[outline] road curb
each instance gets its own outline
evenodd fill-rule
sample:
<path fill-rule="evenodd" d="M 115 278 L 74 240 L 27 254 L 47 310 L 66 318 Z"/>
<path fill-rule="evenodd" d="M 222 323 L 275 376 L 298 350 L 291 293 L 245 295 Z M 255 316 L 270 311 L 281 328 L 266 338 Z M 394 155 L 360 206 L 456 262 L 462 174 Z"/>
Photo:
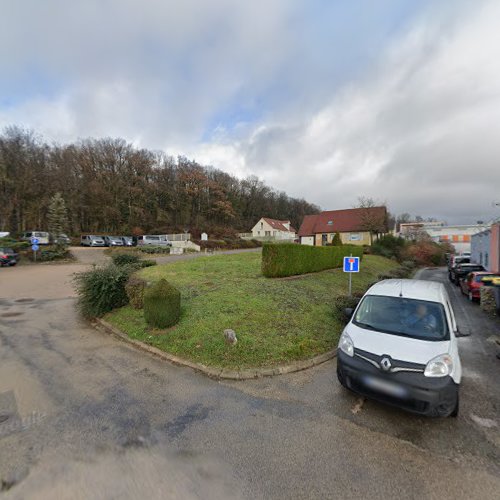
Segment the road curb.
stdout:
<path fill-rule="evenodd" d="M 223 368 L 211 367 L 184 359 L 166 352 L 137 340 L 132 339 L 120 330 L 103 319 L 97 318 L 93 320 L 93 326 L 100 331 L 110 334 L 140 350 L 147 352 L 159 358 L 180 366 L 188 367 L 211 378 L 221 380 L 246 380 L 279 375 L 301 371 L 317 366 L 336 357 L 337 348 L 309 359 L 297 361 L 290 364 L 273 367 L 236 370 Z"/>

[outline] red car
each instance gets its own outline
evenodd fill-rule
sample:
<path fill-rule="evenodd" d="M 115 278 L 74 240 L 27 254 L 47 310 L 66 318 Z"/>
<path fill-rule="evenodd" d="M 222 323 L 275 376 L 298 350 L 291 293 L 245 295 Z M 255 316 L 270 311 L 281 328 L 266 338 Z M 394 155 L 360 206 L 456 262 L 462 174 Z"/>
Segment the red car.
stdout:
<path fill-rule="evenodd" d="M 480 298 L 480 289 L 483 285 L 482 278 L 490 276 L 498 276 L 497 274 L 486 271 L 476 271 L 468 274 L 464 279 L 460 280 L 460 287 L 463 294 L 467 295 L 470 301 L 479 300 Z"/>

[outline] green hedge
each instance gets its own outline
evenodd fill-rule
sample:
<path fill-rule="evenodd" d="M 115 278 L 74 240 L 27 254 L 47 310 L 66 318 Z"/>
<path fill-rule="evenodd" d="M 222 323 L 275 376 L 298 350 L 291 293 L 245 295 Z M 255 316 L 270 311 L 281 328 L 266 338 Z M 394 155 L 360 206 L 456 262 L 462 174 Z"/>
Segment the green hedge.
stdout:
<path fill-rule="evenodd" d="M 265 277 L 283 277 L 321 271 L 327 269 L 342 267 L 343 263 L 343 257 L 351 255 L 362 258 L 363 252 L 362 247 L 347 245 L 336 247 L 329 246 L 319 247 L 289 243 L 283 243 L 279 244 L 266 244 L 263 246 L 262 259 L 262 272 Z"/>

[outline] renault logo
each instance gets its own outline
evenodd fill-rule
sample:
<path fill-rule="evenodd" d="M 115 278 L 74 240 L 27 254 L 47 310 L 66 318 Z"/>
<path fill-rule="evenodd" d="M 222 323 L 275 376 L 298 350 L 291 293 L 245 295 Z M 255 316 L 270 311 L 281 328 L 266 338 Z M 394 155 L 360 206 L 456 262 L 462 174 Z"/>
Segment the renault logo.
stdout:
<path fill-rule="evenodd" d="M 385 357 L 381 360 L 380 365 L 382 370 L 386 371 L 386 372 L 390 370 L 392 365 L 390 359 L 386 357 Z"/>

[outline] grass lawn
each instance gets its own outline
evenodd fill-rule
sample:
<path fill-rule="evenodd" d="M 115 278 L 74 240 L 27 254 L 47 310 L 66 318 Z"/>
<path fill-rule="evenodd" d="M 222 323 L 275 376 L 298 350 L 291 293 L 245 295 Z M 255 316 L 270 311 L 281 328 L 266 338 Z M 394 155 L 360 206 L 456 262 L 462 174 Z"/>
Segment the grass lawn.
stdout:
<path fill-rule="evenodd" d="M 271 279 L 261 276 L 261 253 L 243 253 L 239 254 L 205 257 L 148 268 L 139 272 L 142 277 L 151 281 L 165 278 L 182 291 L 182 314 L 180 322 L 173 328 L 166 330 L 151 330 L 144 321 L 142 312 L 127 306 L 109 313 L 105 319 L 132 337 L 176 355 L 211 366 L 234 368 L 258 367 L 285 364 L 289 361 L 308 358 L 333 348 L 337 343 L 342 327 L 340 320 L 334 315 L 332 307 L 334 296 L 347 293 L 348 277 L 339 269 L 286 279 Z M 367 285 L 375 280 L 377 275 L 398 266 L 394 262 L 378 256 L 365 256 L 361 264 L 361 273 L 353 275 L 353 291 L 364 291 Z M 238 340 L 235 346 L 226 345 L 222 331 L 227 328 L 235 330 Z"/>

